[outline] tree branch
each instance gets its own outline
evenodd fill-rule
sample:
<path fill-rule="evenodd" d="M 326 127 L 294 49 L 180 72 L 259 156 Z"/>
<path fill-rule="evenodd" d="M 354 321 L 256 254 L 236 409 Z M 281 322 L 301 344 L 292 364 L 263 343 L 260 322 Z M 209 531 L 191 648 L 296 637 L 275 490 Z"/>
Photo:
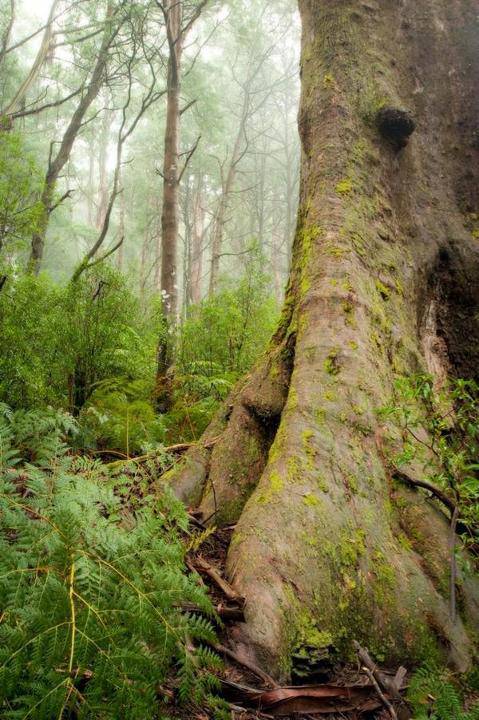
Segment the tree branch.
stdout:
<path fill-rule="evenodd" d="M 61 204 L 67 199 L 70 198 L 74 191 L 73 189 L 66 190 L 68 191 L 55 203 L 55 204 L 48 208 L 48 213 L 50 214 Z"/>
<path fill-rule="evenodd" d="M 19 111 L 10 116 L 15 119 L 17 118 L 29 116 L 35 114 L 39 114 L 45 110 L 60 106 L 68 101 L 83 91 L 83 86 L 81 86 L 73 92 L 67 96 L 57 101 L 45 104 L 45 105 L 27 110 Z"/>
<path fill-rule="evenodd" d="M 187 153 L 184 165 L 178 177 L 178 184 L 181 182 L 182 178 L 187 167 L 191 159 L 198 147 L 199 143 L 201 139 L 201 135 L 200 135 L 193 146 Z"/>
<path fill-rule="evenodd" d="M 392 467 L 392 473 L 393 477 L 411 486 L 421 488 L 427 490 L 437 498 L 440 502 L 446 506 L 452 515 L 456 512 L 457 506 L 453 500 L 441 490 L 429 482 L 413 478 L 395 467 Z"/>

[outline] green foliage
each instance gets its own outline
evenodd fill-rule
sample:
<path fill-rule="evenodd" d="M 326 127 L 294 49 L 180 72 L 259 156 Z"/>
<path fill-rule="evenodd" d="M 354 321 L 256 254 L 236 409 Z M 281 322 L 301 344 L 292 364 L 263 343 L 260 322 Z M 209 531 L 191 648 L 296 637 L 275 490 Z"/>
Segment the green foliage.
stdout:
<path fill-rule="evenodd" d="M 36 227 L 41 215 L 41 205 L 38 201 L 38 195 L 41 185 L 41 175 L 34 159 L 25 149 L 21 136 L 17 133 L 0 131 L 0 253 L 6 249 L 11 252 L 15 248 L 21 247 L 24 240 L 29 237 Z"/>
<path fill-rule="evenodd" d="M 447 670 L 434 667 L 423 667 L 418 670 L 411 680 L 408 692 L 408 698 L 414 709 L 414 720 L 479 720 L 479 704 L 475 703 L 468 711 L 464 710 L 464 701 L 457 687 L 453 684 L 451 675 Z"/>
<path fill-rule="evenodd" d="M 145 313 L 130 291 L 123 276 L 106 266 L 84 274 L 78 282 L 62 286 L 45 277 L 22 276 L 9 280 L 0 294 L 0 332 L 3 341 L 0 356 L 0 400 L 17 409 L 63 408 L 80 419 L 74 446 L 89 449 L 108 449 L 130 455 L 145 452 L 163 444 L 198 438 L 209 422 L 220 401 L 224 399 L 239 376 L 248 370 L 268 341 L 276 320 L 276 306 L 270 297 L 267 277 L 256 271 L 191 310 L 191 315 L 180 329 L 175 369 L 175 403 L 170 414 L 158 416 L 152 404 L 157 344 L 161 328 L 158 310 L 154 302 Z"/>
<path fill-rule="evenodd" d="M 35 278 L 29 276 L 23 276 L 8 280 L 0 295 L 0 334 L 2 338 L 0 357 L 0 399 L 17 408 L 27 408 L 64 403 L 67 396 L 68 371 L 67 364 L 68 347 L 56 334 L 62 331 L 62 326 L 67 320 L 62 310 L 63 302 L 62 290 L 53 286 L 45 277 Z M 63 348 L 58 352 L 59 345 Z"/>
<path fill-rule="evenodd" d="M 190 309 L 190 314 L 180 329 L 175 368 L 175 405 L 166 419 L 170 427 L 170 438 L 173 430 L 180 439 L 188 440 L 199 437 L 207 425 L 221 400 L 225 399 L 239 377 L 249 370 L 266 346 L 274 330 L 278 317 L 276 304 L 271 295 L 269 280 L 258 268 L 259 258 L 255 255 L 248 273 L 236 283 L 224 283 L 223 288 L 215 295 Z"/>
<path fill-rule="evenodd" d="M 6 404 L 0 402 L 0 471 L 5 470 L 19 463 L 33 463 L 40 467 L 47 467 L 52 457 L 63 453 L 66 448 L 66 439 L 74 437 L 78 431 L 77 424 L 70 414 L 51 409 L 26 411 L 22 409 L 15 411 L 11 410 Z"/>
<path fill-rule="evenodd" d="M 213 382 L 222 377 L 228 380 L 233 380 L 248 370 L 263 350 L 273 331 L 277 320 L 277 308 L 270 289 L 269 278 L 262 273 L 258 266 L 261 259 L 255 258 L 245 276 L 236 284 L 225 285 L 216 295 L 203 301 L 199 306 L 193 307 L 181 330 L 177 361 L 179 373 L 191 382 L 194 377 L 208 377 Z M 216 381 L 216 388 L 222 391 L 221 384 Z"/>
<path fill-rule="evenodd" d="M 166 433 L 166 422 L 163 416 L 156 414 L 148 398 L 151 393 L 150 383 L 139 380 L 134 381 L 119 377 L 103 381 L 97 385 L 90 398 L 80 414 L 81 447 L 97 447 L 122 451 L 128 456 L 151 449 L 151 445 L 159 445 L 165 441 Z"/>
<path fill-rule="evenodd" d="M 459 507 L 461 524 L 471 532 L 463 535 L 463 541 L 474 550 L 476 544 L 475 535 L 479 526 L 479 465 L 477 461 L 479 453 L 479 388 L 473 380 L 455 380 L 439 389 L 435 388 L 433 378 L 425 375 L 398 378 L 395 384 L 395 393 L 392 403 L 380 411 L 382 416 L 393 421 L 402 430 L 394 463 L 399 467 L 412 462 L 421 468 L 421 478 L 446 491 Z"/>
<path fill-rule="evenodd" d="M 0 407 L 0 601 L 2 616 L 0 627 L 0 716 L 6 719 L 33 717 L 37 720 L 56 718 L 149 718 L 157 715 L 161 699 L 161 685 L 172 673 L 178 677 L 179 699 L 200 702 L 216 685 L 209 671 L 219 668 L 219 659 L 202 643 L 215 641 L 215 633 L 208 617 L 213 609 L 202 587 L 185 571 L 182 535 L 189 521 L 181 504 L 168 495 L 141 503 L 134 512 L 125 508 L 115 490 L 120 485 L 99 462 L 72 456 L 63 443 L 63 434 L 71 428 L 64 416 L 45 418 L 45 432 L 33 438 L 30 429 L 39 418 L 25 414 L 19 418 L 4 405 Z M 187 614 L 180 609 L 186 602 L 201 608 L 201 614 Z M 16 449 L 15 429 L 21 428 L 23 449 Z M 22 463 L 22 457 L 41 458 L 41 462 Z M 34 445 L 29 445 L 25 438 L 32 437 Z"/>
<path fill-rule="evenodd" d="M 2 337 L 2 350 L 0 354 L 0 399 L 17 408 L 43 407 L 49 404 L 78 413 L 89 398 L 97 385 L 105 379 L 120 376 L 131 379 L 153 377 L 155 351 L 154 324 L 148 325 L 148 318 L 142 317 L 139 304 L 128 289 L 123 278 L 106 266 L 97 271 L 86 274 L 79 282 L 62 287 L 56 285 L 45 277 L 22 276 L 9 281 L 0 294 L 0 333 Z"/>

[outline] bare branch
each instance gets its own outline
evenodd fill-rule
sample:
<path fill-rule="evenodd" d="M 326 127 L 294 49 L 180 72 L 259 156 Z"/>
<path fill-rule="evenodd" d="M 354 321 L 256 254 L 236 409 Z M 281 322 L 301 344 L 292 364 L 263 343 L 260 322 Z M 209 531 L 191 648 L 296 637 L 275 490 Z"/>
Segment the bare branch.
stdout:
<path fill-rule="evenodd" d="M 197 149 L 199 145 L 201 139 L 201 135 L 200 135 L 191 149 L 187 153 L 184 165 L 178 177 L 178 185 L 181 181 L 187 167 L 190 161 Z"/>
<path fill-rule="evenodd" d="M 180 115 L 181 116 L 197 102 L 197 99 L 193 99 L 195 100 L 190 101 L 185 107 L 181 109 L 179 113 Z"/>
<path fill-rule="evenodd" d="M 34 114 L 38 114 L 46 110 L 51 108 L 58 107 L 67 102 L 74 97 L 82 92 L 84 86 L 80 86 L 80 87 L 67 96 L 57 101 L 52 102 L 46 104 L 42 106 L 32 108 L 28 110 L 23 110 L 16 113 L 11 116 L 12 118 L 16 119 L 16 118 L 29 116 Z"/>
<path fill-rule="evenodd" d="M 74 190 L 70 189 L 69 190 L 65 192 L 63 196 L 52 206 L 48 209 L 48 214 L 52 213 L 55 209 L 67 199 L 71 198 L 72 193 L 73 194 Z"/>

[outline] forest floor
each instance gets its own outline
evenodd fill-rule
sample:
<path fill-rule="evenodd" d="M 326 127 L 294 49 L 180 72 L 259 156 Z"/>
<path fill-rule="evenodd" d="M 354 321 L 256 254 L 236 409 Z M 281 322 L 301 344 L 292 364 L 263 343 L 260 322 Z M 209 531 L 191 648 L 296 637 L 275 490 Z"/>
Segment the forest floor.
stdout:
<path fill-rule="evenodd" d="M 222 695 L 228 701 L 232 720 L 263 720 L 275 717 L 293 720 L 313 720 L 320 717 L 326 717 L 330 720 L 387 720 L 393 718 L 401 720 L 412 717 L 406 703 L 399 700 L 395 710 L 388 706 L 388 694 L 384 687 L 380 688 L 381 678 L 393 679 L 394 673 L 378 669 L 377 675 L 373 666 L 374 675 L 379 679 L 379 686 L 360 664 L 325 668 L 321 681 L 306 685 L 297 683 L 289 687 L 281 687 L 260 668 L 256 667 L 249 659 L 232 650 L 238 624 L 244 621 L 243 610 L 243 601 L 225 579 L 226 557 L 234 526 L 217 529 L 207 536 L 198 549 L 189 553 L 187 563 L 190 569 L 198 572 L 208 589 L 212 601 L 223 623 L 219 630 L 219 642 L 216 649 L 224 661 L 224 669 L 221 676 Z M 205 711 L 191 706 L 178 711 L 177 720 L 208 720 L 211 716 Z M 193 516 L 193 520 L 201 531 L 201 522 Z M 313 678 L 306 678 L 300 683 L 313 682 Z"/>

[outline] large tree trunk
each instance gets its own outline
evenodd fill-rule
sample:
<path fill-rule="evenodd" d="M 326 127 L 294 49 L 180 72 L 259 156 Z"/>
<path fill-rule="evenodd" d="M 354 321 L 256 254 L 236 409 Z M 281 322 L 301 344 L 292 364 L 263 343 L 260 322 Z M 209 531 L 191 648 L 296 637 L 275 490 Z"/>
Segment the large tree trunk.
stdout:
<path fill-rule="evenodd" d="M 346 657 L 355 638 L 386 660 L 416 661 L 437 651 L 460 669 L 467 668 L 474 654 L 472 639 L 479 629 L 479 586 L 467 573 L 461 578 L 459 618 L 452 624 L 448 613 L 449 525 L 441 507 L 422 495 L 392 485 L 382 447 L 380 422 L 376 411 L 390 399 L 394 374 L 439 368 L 476 379 L 479 344 L 479 247 L 466 226 L 467 214 L 478 210 L 479 163 L 477 139 L 479 50 L 476 0 L 299 0 L 303 24 L 300 130 L 303 149 L 299 220 L 283 317 L 265 360 L 247 378 L 205 434 L 218 439 L 212 450 L 194 448 L 179 471 L 168 476 L 180 497 L 202 509 L 215 523 L 237 523 L 226 563 L 230 579 L 246 599 L 246 622 L 239 630 L 236 642 L 281 678 L 290 675 L 294 651 L 333 648 Z M 411 109 L 418 125 L 407 147 L 381 136 L 374 119 L 382 106 Z"/>

